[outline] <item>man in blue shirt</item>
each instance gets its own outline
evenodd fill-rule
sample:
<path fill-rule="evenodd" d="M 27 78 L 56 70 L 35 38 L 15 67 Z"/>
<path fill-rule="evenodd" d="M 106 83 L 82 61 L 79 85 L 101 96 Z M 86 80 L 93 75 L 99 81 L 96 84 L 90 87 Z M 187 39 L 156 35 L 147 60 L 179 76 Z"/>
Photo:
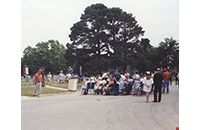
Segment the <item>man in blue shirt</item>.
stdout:
<path fill-rule="evenodd" d="M 117 97 L 119 90 L 119 81 L 121 80 L 121 76 L 117 69 L 116 69 L 112 76 L 114 79 L 114 86 L 113 84 L 114 90 L 114 95 L 116 95 Z"/>

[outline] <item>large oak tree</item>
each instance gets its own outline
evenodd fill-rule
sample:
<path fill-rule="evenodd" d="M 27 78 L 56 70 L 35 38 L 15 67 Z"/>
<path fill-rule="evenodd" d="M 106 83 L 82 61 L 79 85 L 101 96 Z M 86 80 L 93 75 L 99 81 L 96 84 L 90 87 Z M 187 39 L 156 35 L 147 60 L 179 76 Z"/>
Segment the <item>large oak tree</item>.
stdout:
<path fill-rule="evenodd" d="M 111 67 L 112 68 L 122 67 L 124 70 L 128 64 L 132 64 L 135 56 L 135 49 L 137 45 L 140 42 L 138 38 L 144 34 L 144 32 L 138 24 L 135 18 L 131 14 L 126 12 L 119 8 L 109 8 L 102 4 L 93 4 L 85 9 L 84 14 L 82 14 L 80 20 L 71 27 L 71 33 L 69 36 L 72 42 L 70 47 L 74 48 L 74 55 L 77 59 L 79 65 L 85 66 L 85 68 L 89 68 L 93 67 L 98 73 L 103 70 L 106 70 Z"/>

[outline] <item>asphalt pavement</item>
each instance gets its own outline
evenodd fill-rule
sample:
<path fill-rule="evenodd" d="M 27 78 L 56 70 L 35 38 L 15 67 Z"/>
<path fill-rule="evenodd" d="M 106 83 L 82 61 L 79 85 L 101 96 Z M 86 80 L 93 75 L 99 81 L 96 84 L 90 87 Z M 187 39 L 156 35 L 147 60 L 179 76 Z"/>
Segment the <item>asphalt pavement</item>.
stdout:
<path fill-rule="evenodd" d="M 153 95 L 150 95 L 150 102 L 146 103 L 146 96 L 134 96 L 130 95 L 124 96 L 109 96 L 95 95 L 92 92 L 87 95 L 80 95 L 80 93 L 75 92 L 73 93 L 61 95 L 45 96 L 41 95 L 41 98 L 33 97 L 21 98 L 21 129 L 24 130 L 89 130 L 100 130 L 104 129 L 107 130 L 111 129 L 120 130 L 122 129 L 127 130 L 142 130 L 146 129 L 151 130 L 175 130 L 178 125 L 179 127 L 179 92 L 178 87 L 174 85 L 170 85 L 170 94 L 162 94 L 162 101 L 159 103 L 155 103 L 151 102 L 153 99 Z"/>

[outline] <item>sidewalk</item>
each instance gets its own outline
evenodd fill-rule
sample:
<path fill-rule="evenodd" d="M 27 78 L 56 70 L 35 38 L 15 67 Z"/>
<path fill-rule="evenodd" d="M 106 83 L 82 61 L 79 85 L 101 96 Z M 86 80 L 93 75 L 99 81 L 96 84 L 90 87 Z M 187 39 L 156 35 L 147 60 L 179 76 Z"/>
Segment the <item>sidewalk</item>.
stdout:
<path fill-rule="evenodd" d="M 63 90 L 64 91 L 68 91 L 68 89 L 61 88 L 57 87 L 53 87 L 48 85 L 45 85 L 45 87 L 53 89 Z"/>

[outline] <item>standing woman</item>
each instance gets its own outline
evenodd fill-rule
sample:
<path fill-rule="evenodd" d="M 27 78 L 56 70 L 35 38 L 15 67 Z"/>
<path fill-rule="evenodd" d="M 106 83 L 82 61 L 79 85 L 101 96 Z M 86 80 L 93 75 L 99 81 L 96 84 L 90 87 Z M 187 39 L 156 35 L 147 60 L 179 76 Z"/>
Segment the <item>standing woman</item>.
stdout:
<path fill-rule="evenodd" d="M 132 88 L 133 93 L 134 91 L 134 90 L 139 88 L 140 84 L 140 78 L 139 71 L 137 69 L 135 72 L 135 76 L 134 74 L 133 77 L 134 82 Z"/>
<path fill-rule="evenodd" d="M 122 90 L 124 86 L 125 79 L 126 79 L 124 75 L 124 73 L 125 72 L 121 71 L 121 80 L 119 81 L 120 85 L 119 83 L 119 89 L 120 95 L 122 92 Z"/>
<path fill-rule="evenodd" d="M 143 82 L 143 91 L 147 92 L 146 93 L 146 98 L 147 98 L 146 102 L 149 103 L 149 92 L 150 94 L 152 84 L 154 83 L 152 78 L 151 77 L 150 73 L 148 70 L 146 73 L 146 77 L 144 77 Z"/>

